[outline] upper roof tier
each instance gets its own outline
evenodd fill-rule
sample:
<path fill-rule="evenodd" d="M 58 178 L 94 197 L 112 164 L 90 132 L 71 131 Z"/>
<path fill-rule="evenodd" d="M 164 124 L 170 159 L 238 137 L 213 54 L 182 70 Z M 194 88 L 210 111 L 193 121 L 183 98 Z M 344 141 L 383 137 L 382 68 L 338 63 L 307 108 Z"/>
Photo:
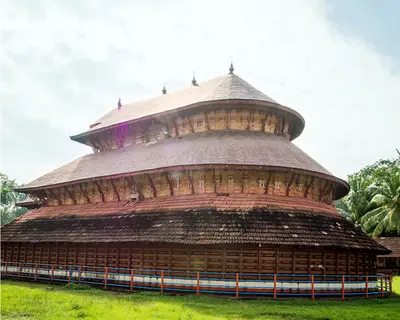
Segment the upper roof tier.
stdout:
<path fill-rule="evenodd" d="M 304 120 L 300 114 L 293 110 L 280 104 L 251 85 L 235 74 L 231 73 L 205 82 L 200 82 L 187 88 L 174 93 L 166 93 L 152 99 L 140 101 L 130 104 L 126 104 L 119 108 L 114 109 L 92 124 L 89 130 L 77 135 L 71 136 L 72 140 L 80 141 L 80 138 L 89 134 L 109 128 L 114 127 L 121 123 L 129 123 L 169 114 L 178 111 L 212 104 L 214 102 L 232 102 L 237 101 L 250 103 L 262 108 L 278 110 L 291 116 L 294 120 L 294 129 L 292 133 L 292 140 L 300 135 L 304 128 Z"/>

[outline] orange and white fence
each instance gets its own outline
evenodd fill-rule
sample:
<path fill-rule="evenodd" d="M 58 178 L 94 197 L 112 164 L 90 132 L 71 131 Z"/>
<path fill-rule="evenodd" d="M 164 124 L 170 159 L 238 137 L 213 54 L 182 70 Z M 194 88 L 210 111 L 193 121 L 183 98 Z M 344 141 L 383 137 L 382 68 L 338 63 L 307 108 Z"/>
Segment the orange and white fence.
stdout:
<path fill-rule="evenodd" d="M 39 281 L 78 283 L 102 286 L 106 288 L 118 288 L 130 290 L 139 289 L 148 289 L 164 292 L 169 291 L 192 292 L 198 295 L 202 293 L 229 294 L 238 297 L 248 295 L 258 295 L 276 298 L 301 296 L 313 299 L 323 297 L 335 297 L 343 299 L 356 296 L 370 297 L 375 296 L 392 296 L 392 279 L 390 275 L 332 275 L 294 274 L 261 274 L 182 271 L 135 269 L 68 265 L 57 265 L 26 263 L 2 262 L 0 269 L 2 278 L 25 279 Z"/>

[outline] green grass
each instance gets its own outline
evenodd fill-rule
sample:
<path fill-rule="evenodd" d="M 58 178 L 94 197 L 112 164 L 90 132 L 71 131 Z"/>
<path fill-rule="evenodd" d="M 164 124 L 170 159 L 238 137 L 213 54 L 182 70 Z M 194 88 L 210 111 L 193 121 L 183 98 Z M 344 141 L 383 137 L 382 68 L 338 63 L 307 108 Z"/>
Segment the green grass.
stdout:
<path fill-rule="evenodd" d="M 246 300 L 205 296 L 197 297 L 193 295 L 170 295 L 151 292 L 121 293 L 82 287 L 68 287 L 10 281 L 3 281 L 1 289 L 1 314 L 3 320 L 10 319 L 109 319 L 113 320 L 124 319 L 250 319 L 288 319 L 343 320 L 348 319 L 355 320 L 359 319 L 365 320 L 369 319 L 380 320 L 400 319 L 400 295 L 393 295 L 392 299 L 363 299 L 340 301 L 280 300 Z M 400 276 L 394 280 L 393 290 L 400 294 Z"/>

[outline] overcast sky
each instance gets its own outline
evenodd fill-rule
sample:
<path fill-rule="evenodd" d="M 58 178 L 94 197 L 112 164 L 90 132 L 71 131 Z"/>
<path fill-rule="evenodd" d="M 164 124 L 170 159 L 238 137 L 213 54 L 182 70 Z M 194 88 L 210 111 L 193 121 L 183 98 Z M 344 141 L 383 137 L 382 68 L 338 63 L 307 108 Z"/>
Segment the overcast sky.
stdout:
<path fill-rule="evenodd" d="M 306 120 L 305 130 L 295 143 L 334 174 L 342 178 L 381 158 L 392 158 L 396 156 L 395 148 L 399 148 L 400 98 L 400 22 L 396 16 L 400 9 L 400 1 L 339 0 L 335 1 L 290 0 L 284 1 L 163 1 L 105 1 L 0 0 L 0 43 L 1 171 L 20 182 L 26 183 L 92 150 L 70 140 L 69 135 L 85 131 L 90 124 L 117 105 L 118 97 L 125 103 L 160 94 L 164 82 L 170 91 L 190 85 L 193 69 L 199 82 L 227 73 L 232 56 L 237 74 L 275 100 L 300 112 Z"/>

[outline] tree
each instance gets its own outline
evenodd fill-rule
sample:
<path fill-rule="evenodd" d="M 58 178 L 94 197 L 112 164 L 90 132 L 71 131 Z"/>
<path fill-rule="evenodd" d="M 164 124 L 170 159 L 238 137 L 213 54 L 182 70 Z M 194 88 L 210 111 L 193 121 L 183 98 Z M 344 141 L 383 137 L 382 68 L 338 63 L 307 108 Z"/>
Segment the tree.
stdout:
<path fill-rule="evenodd" d="M 0 201 L 0 207 L 1 225 L 5 224 L 10 222 L 16 218 L 27 212 L 27 209 L 16 206 L 16 203 L 25 200 L 27 196 L 23 194 L 15 192 L 14 189 L 21 187 L 14 180 L 10 180 L 7 175 L 0 173 L 0 184 L 1 188 Z"/>
<path fill-rule="evenodd" d="M 400 236 L 400 167 L 394 166 L 386 171 L 384 175 L 370 186 L 373 196 L 370 202 L 370 208 L 375 207 L 363 216 L 360 221 L 365 231 L 373 236 L 378 236 L 382 234 L 390 235 L 391 234 Z"/>
<path fill-rule="evenodd" d="M 360 175 L 357 174 L 349 176 L 349 181 L 348 181 L 350 188 L 349 194 L 344 198 L 337 201 L 336 206 L 337 210 L 348 220 L 359 226 L 360 220 L 365 214 L 368 210 L 369 206 L 369 199 L 368 184 L 367 180 L 363 178 Z"/>
<path fill-rule="evenodd" d="M 382 160 L 378 161 L 372 165 L 365 167 L 355 174 L 349 175 L 348 180 L 350 188 L 349 194 L 336 202 L 336 207 L 339 213 L 356 225 L 361 226 L 364 231 L 372 236 L 400 234 L 400 221 L 399 184 L 400 158 L 395 160 Z"/>

